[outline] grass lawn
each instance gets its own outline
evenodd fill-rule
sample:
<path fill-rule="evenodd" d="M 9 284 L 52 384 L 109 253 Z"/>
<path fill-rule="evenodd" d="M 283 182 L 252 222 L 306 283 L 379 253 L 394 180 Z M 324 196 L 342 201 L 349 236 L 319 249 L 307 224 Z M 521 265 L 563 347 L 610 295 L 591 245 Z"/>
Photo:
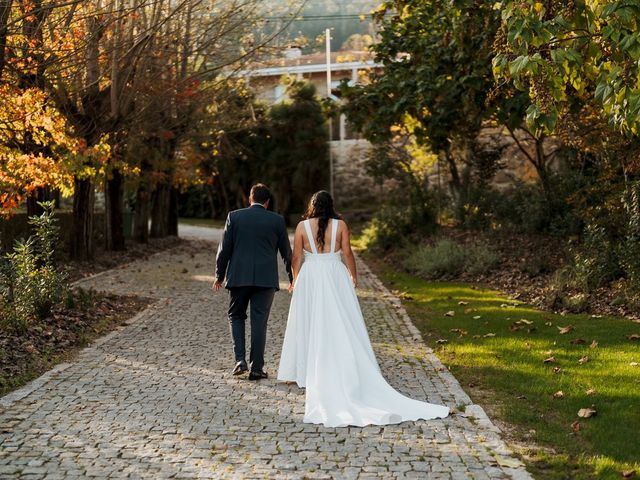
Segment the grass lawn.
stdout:
<path fill-rule="evenodd" d="M 190 225 L 207 227 L 224 228 L 224 220 L 205 219 L 195 218 L 189 218 L 179 217 L 179 223 Z"/>
<path fill-rule="evenodd" d="M 404 293 L 404 306 L 427 342 L 450 369 L 475 402 L 483 406 L 503 428 L 514 444 L 523 445 L 521 453 L 531 474 L 540 479 L 622 478 L 622 472 L 640 475 L 640 341 L 626 337 L 640 333 L 640 324 L 627 319 L 593 317 L 589 315 L 562 315 L 543 312 L 509 299 L 503 294 L 465 284 L 425 281 L 410 275 L 395 272 L 390 266 L 370 260 L 372 267 L 388 287 Z M 578 418 L 578 410 L 593 407 L 597 414 L 589 418 Z"/>

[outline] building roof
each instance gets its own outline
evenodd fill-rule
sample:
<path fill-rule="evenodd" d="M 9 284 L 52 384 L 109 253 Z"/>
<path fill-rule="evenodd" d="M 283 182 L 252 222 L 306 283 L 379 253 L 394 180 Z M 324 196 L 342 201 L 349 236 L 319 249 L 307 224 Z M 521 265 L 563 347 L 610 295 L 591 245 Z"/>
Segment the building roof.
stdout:
<path fill-rule="evenodd" d="M 325 53 L 314 53 L 316 54 L 303 55 L 297 58 L 288 58 L 284 57 L 263 62 L 255 62 L 251 64 L 245 69 L 237 73 L 241 76 L 279 76 L 287 74 L 322 72 L 327 70 L 326 57 Z M 370 52 L 362 51 L 340 51 L 331 53 L 331 71 L 347 71 L 355 69 L 382 67 L 382 64 L 375 62 Z"/>

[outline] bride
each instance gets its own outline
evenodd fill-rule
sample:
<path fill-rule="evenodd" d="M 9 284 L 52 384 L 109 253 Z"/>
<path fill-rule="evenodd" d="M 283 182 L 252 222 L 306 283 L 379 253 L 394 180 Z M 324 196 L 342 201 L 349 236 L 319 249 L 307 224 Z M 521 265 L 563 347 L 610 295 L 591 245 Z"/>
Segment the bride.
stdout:
<path fill-rule="evenodd" d="M 278 372 L 278 380 L 294 382 L 306 389 L 306 400 L 304 422 L 324 425 L 328 427 L 378 425 L 398 423 L 409 420 L 443 418 L 449 414 L 448 407 L 426 403 L 408 398 L 393 389 L 382 376 L 371 345 L 355 291 L 357 280 L 355 259 L 350 246 L 348 227 L 334 210 L 332 197 L 327 191 L 319 191 L 313 195 L 305 215 L 306 219 L 298 224 L 294 237 L 293 268 L 293 293 Z"/>

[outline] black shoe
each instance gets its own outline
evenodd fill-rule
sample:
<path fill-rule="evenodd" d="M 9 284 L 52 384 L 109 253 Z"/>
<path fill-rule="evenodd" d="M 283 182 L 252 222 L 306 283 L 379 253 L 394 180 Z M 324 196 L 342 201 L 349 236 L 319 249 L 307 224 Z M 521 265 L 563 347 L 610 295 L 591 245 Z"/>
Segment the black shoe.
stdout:
<path fill-rule="evenodd" d="M 266 372 L 262 371 L 251 371 L 249 374 L 249 380 L 255 380 L 266 379 L 268 378 L 268 374 Z"/>
<path fill-rule="evenodd" d="M 246 361 L 243 360 L 236 363 L 235 368 L 234 367 L 232 374 L 235 376 L 240 375 L 248 371 L 248 367 Z"/>

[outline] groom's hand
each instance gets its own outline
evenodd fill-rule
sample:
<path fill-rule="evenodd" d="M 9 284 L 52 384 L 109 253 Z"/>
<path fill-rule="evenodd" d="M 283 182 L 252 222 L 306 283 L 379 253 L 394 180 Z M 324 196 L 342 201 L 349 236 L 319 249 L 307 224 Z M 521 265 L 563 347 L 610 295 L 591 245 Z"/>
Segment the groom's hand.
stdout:
<path fill-rule="evenodd" d="M 223 281 L 221 280 L 216 280 L 213 285 L 212 287 L 215 292 L 219 291 L 221 289 Z"/>
<path fill-rule="evenodd" d="M 288 292 L 291 293 L 293 292 L 294 288 L 293 283 L 290 283 L 288 288 Z"/>

